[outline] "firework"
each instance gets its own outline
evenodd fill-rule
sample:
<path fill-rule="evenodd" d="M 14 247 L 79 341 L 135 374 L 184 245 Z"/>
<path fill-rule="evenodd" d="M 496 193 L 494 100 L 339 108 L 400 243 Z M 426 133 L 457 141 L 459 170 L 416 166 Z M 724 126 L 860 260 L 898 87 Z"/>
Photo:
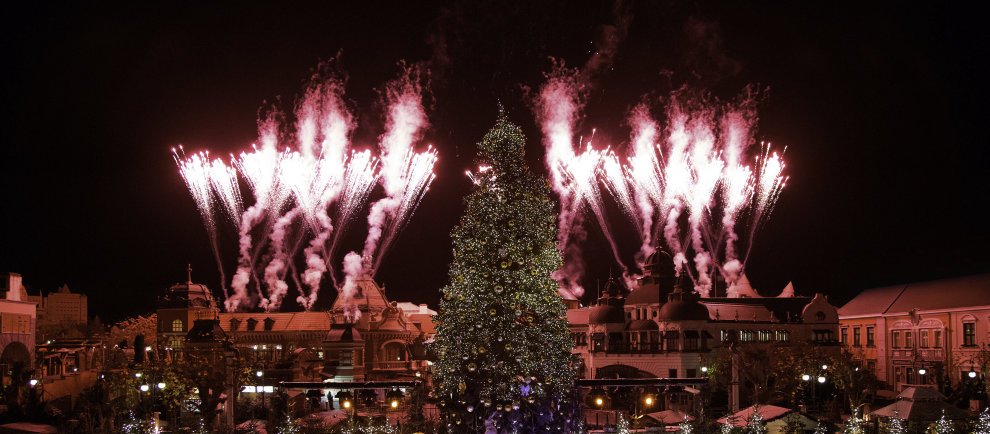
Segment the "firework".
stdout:
<path fill-rule="evenodd" d="M 637 104 L 630 112 L 627 123 L 633 130 L 625 158 L 608 149 L 597 150 L 587 143 L 583 153 L 574 150 L 574 129 L 584 105 L 583 91 L 587 88 L 577 73 L 558 68 L 549 74 L 536 102 L 536 114 L 543 131 L 551 183 L 561 202 L 558 243 L 565 256 L 565 266 L 555 274 L 563 294 L 581 296 L 580 281 L 583 273 L 578 242 L 584 235 L 581 214 L 586 208 L 600 225 L 627 282 L 635 280 L 635 275 L 626 270 L 610 227 L 602 195 L 603 191 L 612 197 L 640 236 L 640 245 L 634 257 L 639 269 L 658 247 L 670 253 L 676 275 L 688 277 L 702 296 L 713 296 L 717 277 L 730 285 L 742 276 L 757 229 L 768 217 L 786 181 L 783 158 L 765 145 L 749 166 L 746 161 L 756 119 L 753 99 L 746 97 L 731 105 L 694 101 L 689 104 L 674 95 L 666 108 L 664 125 L 653 118 L 646 103 Z M 744 249 L 738 248 L 740 225 L 744 225 L 748 243 Z"/>
<path fill-rule="evenodd" d="M 437 156 L 433 147 L 418 153 L 411 148 L 427 124 L 416 76 L 407 73 L 401 86 L 394 83 L 388 87 L 389 124 L 383 137 L 381 162 L 368 150 L 351 150 L 350 136 L 355 122 L 343 99 L 344 82 L 334 77 L 314 80 L 296 106 L 294 128 L 289 132 L 279 120 L 281 116 L 274 112 L 259 122 L 259 143 L 226 162 L 221 159 L 211 160 L 207 152 L 186 156 L 181 148 L 172 151 L 180 172 L 198 208 L 212 244 L 222 281 L 226 284 L 216 236 L 218 208 L 233 222 L 238 236 L 238 262 L 228 290 L 224 283 L 225 308 L 229 311 L 259 307 L 269 311 L 278 310 L 292 285 L 286 280 L 289 275 L 299 295 L 295 300 L 306 310 L 313 308 L 324 285 L 323 276 L 330 273 L 334 286 L 338 287 L 332 261 L 344 227 L 365 207 L 378 180 L 382 181 L 387 197 L 376 202 L 369 215 L 369 240 L 365 244 L 365 253 L 375 266 L 362 266 L 347 255 L 344 262 L 344 274 L 372 273 L 396 235 L 428 190 Z M 340 288 L 345 307 L 354 294 L 345 282 Z M 253 200 L 247 208 L 240 187 L 241 180 L 247 185 Z"/>

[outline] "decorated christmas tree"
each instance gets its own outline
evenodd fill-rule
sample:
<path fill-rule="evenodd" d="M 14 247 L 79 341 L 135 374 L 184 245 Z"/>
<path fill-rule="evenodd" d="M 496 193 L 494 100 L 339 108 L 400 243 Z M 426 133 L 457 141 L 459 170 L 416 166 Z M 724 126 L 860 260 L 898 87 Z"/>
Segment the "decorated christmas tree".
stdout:
<path fill-rule="evenodd" d="M 524 160 L 525 139 L 520 128 L 501 115 L 479 145 L 480 166 L 470 177 L 476 187 L 466 199 L 466 210 L 459 224 L 452 232 L 453 252 L 449 285 L 443 288 L 436 335 L 432 348 L 437 360 L 434 369 L 436 395 L 448 426 L 453 432 L 474 432 L 487 421 L 501 432 L 528 432 L 537 429 L 567 432 L 579 422 L 571 404 L 574 373 L 570 351 L 572 345 L 564 316 L 564 307 L 551 274 L 563 265 L 556 244 L 556 217 L 546 181 L 530 172 Z"/>
<path fill-rule="evenodd" d="M 828 430 L 826 426 L 821 422 L 819 422 L 816 427 L 814 434 L 827 434 Z"/>
<path fill-rule="evenodd" d="M 865 432 L 863 427 L 864 421 L 863 419 L 859 417 L 859 409 L 856 409 L 851 416 L 846 422 L 844 426 L 843 433 L 846 434 L 864 434 Z"/>
<path fill-rule="evenodd" d="M 973 434 L 990 434 L 990 407 L 987 407 L 981 412 L 973 426 Z"/>
<path fill-rule="evenodd" d="M 895 410 L 893 416 L 889 419 L 886 433 L 891 434 L 907 434 L 907 429 L 905 421 L 899 417 L 899 412 Z"/>
<path fill-rule="evenodd" d="M 694 434 L 694 428 L 690 421 L 685 416 L 685 420 L 678 425 L 678 434 Z"/>
<path fill-rule="evenodd" d="M 950 434 L 955 432 L 955 430 L 952 421 L 948 419 L 944 409 L 940 418 L 936 422 L 934 427 L 935 433 L 940 434 Z"/>
<path fill-rule="evenodd" d="M 761 413 L 760 415 L 759 407 L 758 405 L 754 405 L 752 414 L 749 418 L 747 422 L 747 427 L 746 432 L 749 434 L 767 434 L 767 429 Z"/>
<path fill-rule="evenodd" d="M 616 434 L 629 434 L 631 433 L 628 420 L 627 420 L 622 412 L 619 412 L 616 427 Z"/>

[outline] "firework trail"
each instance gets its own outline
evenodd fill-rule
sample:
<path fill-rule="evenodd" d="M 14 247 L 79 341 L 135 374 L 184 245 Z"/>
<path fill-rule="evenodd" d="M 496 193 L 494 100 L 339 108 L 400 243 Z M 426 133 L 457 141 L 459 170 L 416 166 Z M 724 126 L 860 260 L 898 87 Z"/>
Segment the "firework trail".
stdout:
<path fill-rule="evenodd" d="M 180 173 L 197 206 L 210 241 L 212 251 L 219 271 L 221 275 L 222 288 L 225 298 L 229 296 L 229 291 L 225 283 L 226 279 L 217 241 L 216 224 L 212 207 L 211 186 L 216 185 L 211 183 L 214 164 L 209 163 L 209 156 L 207 152 L 197 153 L 187 159 L 181 146 L 177 149 L 173 148 L 173 157 L 179 168 Z M 224 164 L 218 160 L 220 165 Z M 226 171 L 222 172 L 226 175 Z"/>
<path fill-rule="evenodd" d="M 685 102 L 676 94 L 668 101 L 663 125 L 652 117 L 648 103 L 640 103 L 630 111 L 627 122 L 632 131 L 625 159 L 610 150 L 598 151 L 589 146 L 582 154 L 574 151 L 573 130 L 584 106 L 583 92 L 585 88 L 579 74 L 557 67 L 547 78 L 536 105 L 536 114 L 543 131 L 551 183 L 561 200 L 558 242 L 565 256 L 565 266 L 555 274 L 563 292 L 575 293 L 583 273 L 579 251 L 571 237 L 585 237 L 579 216 L 586 205 L 599 223 L 628 284 L 637 277 L 626 270 L 609 227 L 599 181 L 640 235 L 640 245 L 634 257 L 639 269 L 660 246 L 670 253 L 676 275 L 688 277 L 701 296 L 714 296 L 716 277 L 721 277 L 729 286 L 741 277 L 757 228 L 771 212 L 785 182 L 782 158 L 766 147 L 750 166 L 745 162 L 756 119 L 754 99 L 748 94 L 733 104 L 715 104 L 704 100 Z M 738 229 L 740 216 L 748 209 L 750 213 L 746 252 L 740 256 Z"/>
<path fill-rule="evenodd" d="M 413 143 L 419 139 L 428 124 L 422 99 L 421 72 L 417 67 L 405 68 L 400 78 L 388 84 L 385 91 L 385 100 L 387 107 L 387 121 L 385 133 L 379 138 L 381 153 L 380 180 L 385 192 L 385 197 L 373 203 L 368 215 L 368 232 L 362 253 L 350 252 L 344 258 L 344 283 L 338 293 L 344 306 L 349 306 L 358 291 L 357 281 L 363 274 L 371 274 L 379 266 L 385 250 L 389 247 L 396 233 L 416 208 L 435 176 L 433 170 L 438 156 L 432 146 L 421 152 L 413 150 Z M 358 310 L 349 308 L 348 317 L 352 320 L 357 319 Z M 357 189 L 366 187 L 358 184 Z"/>
<path fill-rule="evenodd" d="M 179 148 L 173 155 L 189 191 L 196 203 L 211 241 L 223 283 L 223 266 L 216 243 L 216 219 L 219 207 L 233 222 L 238 234 L 238 263 L 228 291 L 224 284 L 225 310 L 232 311 L 258 306 L 268 311 L 279 310 L 290 288 L 286 278 L 289 273 L 299 295 L 296 300 L 304 309 L 312 309 L 319 296 L 324 274 L 329 273 L 337 284 L 331 263 L 334 249 L 341 238 L 341 228 L 363 209 L 381 174 L 387 197 L 369 214 L 369 242 L 365 242 L 366 252 L 379 260 L 405 221 L 414 211 L 433 178 L 433 170 L 437 157 L 434 149 L 414 153 L 412 145 L 427 124 L 416 73 L 410 69 L 404 78 L 388 86 L 388 126 L 382 138 L 382 163 L 369 151 L 350 150 L 350 138 L 355 122 L 343 99 L 344 82 L 336 77 L 315 76 L 294 109 L 295 120 L 292 131 L 282 131 L 281 113 L 273 112 L 259 122 L 259 144 L 231 159 L 230 165 L 219 159 L 211 161 L 206 152 L 187 156 Z M 373 271 L 372 267 L 345 257 L 344 271 L 355 277 Z M 238 182 L 238 173 L 249 187 L 255 201 L 245 209 Z M 349 301 L 354 296 L 355 280 L 351 279 L 344 305 L 350 311 L 354 310 Z M 302 270 L 296 266 L 296 254 L 301 253 Z M 263 260 L 265 264 L 260 275 L 256 269 Z"/>
<path fill-rule="evenodd" d="M 620 258 L 618 247 L 612 234 L 604 207 L 599 180 L 599 173 L 614 174 L 619 165 L 610 150 L 595 150 L 590 140 L 582 153 L 575 151 L 574 130 L 584 104 L 586 88 L 585 79 L 580 72 L 557 65 L 547 77 L 547 81 L 541 89 L 535 102 L 535 110 L 544 135 L 544 144 L 546 148 L 546 163 L 550 173 L 551 185 L 559 197 L 561 210 L 558 222 L 558 245 L 565 257 L 565 266 L 554 274 L 561 295 L 570 298 L 583 296 L 584 290 L 580 283 L 584 271 L 580 256 L 579 241 L 583 240 L 582 215 L 584 207 L 590 209 L 608 241 L 617 264 L 625 268 Z M 615 184 L 612 189 L 620 194 L 619 202 L 627 194 L 626 187 Z M 582 239 L 573 239 L 576 235 Z"/>

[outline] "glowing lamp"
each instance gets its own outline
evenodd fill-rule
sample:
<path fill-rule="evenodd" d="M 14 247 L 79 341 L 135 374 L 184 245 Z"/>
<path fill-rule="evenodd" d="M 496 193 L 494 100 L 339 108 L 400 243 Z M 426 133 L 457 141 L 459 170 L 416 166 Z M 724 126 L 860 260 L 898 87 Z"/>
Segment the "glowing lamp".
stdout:
<path fill-rule="evenodd" d="M 346 409 L 350 409 L 352 404 L 350 400 L 346 400 L 342 402 L 342 407 Z"/>
<path fill-rule="evenodd" d="M 38 384 L 38 380 L 36 379 L 31 379 L 29 382 L 30 386 L 34 387 L 35 386 Z"/>
<path fill-rule="evenodd" d="M 136 378 L 141 378 L 143 374 L 140 372 L 138 372 L 134 374 Z"/>
<path fill-rule="evenodd" d="M 971 371 L 967 374 L 969 378 L 976 378 L 977 375 L 975 371 Z M 34 381 L 33 379 L 32 381 Z"/>
<path fill-rule="evenodd" d="M 603 406 L 604 402 L 603 398 L 599 397 L 597 397 L 596 399 L 595 397 L 595 402 L 596 406 L 600 407 Z"/>
<path fill-rule="evenodd" d="M 817 379 L 818 382 L 821 383 L 825 383 L 826 381 L 826 377 L 822 376 L 819 376 Z"/>
<path fill-rule="evenodd" d="M 162 382 L 159 382 L 157 385 L 158 389 L 162 390 L 166 388 L 166 383 Z"/>
<path fill-rule="evenodd" d="M 149 391 L 150 387 L 146 384 L 144 384 L 140 386 L 140 390 L 143 392 L 145 392 Z"/>
<path fill-rule="evenodd" d="M 826 364 L 824 364 L 820 367 L 824 370 L 827 370 L 828 369 L 828 365 Z"/>
<path fill-rule="evenodd" d="M 261 376 L 262 378 L 264 374 L 263 371 L 259 370 L 260 371 L 256 371 L 256 376 L 260 378 Z"/>
<path fill-rule="evenodd" d="M 811 378 L 809 374 L 803 374 L 801 377 L 802 380 L 805 381 L 809 381 L 810 379 Z"/>
<path fill-rule="evenodd" d="M 925 375 L 927 372 L 927 370 L 923 368 L 922 368 L 918 370 L 918 373 L 921 375 Z"/>
<path fill-rule="evenodd" d="M 652 396 L 648 396 L 644 399 L 644 403 L 648 406 L 652 406 L 654 401 Z"/>
<path fill-rule="evenodd" d="M 700 368 L 702 373 L 707 373 L 709 369 L 707 366 L 703 366 Z"/>

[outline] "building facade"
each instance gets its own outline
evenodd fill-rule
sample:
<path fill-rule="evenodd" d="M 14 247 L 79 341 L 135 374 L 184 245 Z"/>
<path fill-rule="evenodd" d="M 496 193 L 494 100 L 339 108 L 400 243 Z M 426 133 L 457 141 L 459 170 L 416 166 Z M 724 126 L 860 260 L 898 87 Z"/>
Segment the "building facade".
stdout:
<path fill-rule="evenodd" d="M 36 304 L 28 299 L 27 294 L 22 284 L 22 276 L 16 273 L 7 273 L 0 275 L 0 378 L 4 385 L 9 385 L 12 380 L 12 376 L 16 376 L 33 368 L 35 349 Z"/>
<path fill-rule="evenodd" d="M 840 339 L 847 348 L 893 390 L 899 391 L 912 385 L 931 384 L 942 384 L 947 380 L 953 384 L 984 375 L 990 362 L 990 274 L 988 274 L 870 289 L 863 291 L 840 309 Z"/>
<path fill-rule="evenodd" d="M 676 378 L 702 377 L 707 360 L 714 360 L 717 352 L 727 350 L 731 342 L 741 345 L 761 343 L 783 345 L 802 343 L 837 349 L 838 329 L 838 311 L 820 294 L 810 297 L 795 296 L 791 285 L 778 297 L 763 297 L 751 287 L 744 276 L 728 293 L 738 296 L 702 298 L 696 293 L 684 291 L 675 284 L 671 288 L 661 284 L 654 271 L 647 270 L 639 285 L 625 296 L 619 284 L 613 280 L 608 283 L 595 305 L 568 309 L 567 318 L 575 346 L 573 352 L 583 360 L 583 378 L 649 377 Z M 690 394 L 674 394 L 666 404 L 669 409 L 692 411 L 696 403 Z M 739 400 L 736 396 L 730 405 L 739 406 Z"/>
<path fill-rule="evenodd" d="M 211 320 L 217 323 L 225 339 L 229 341 L 239 354 L 239 360 L 262 372 L 264 380 L 273 384 L 279 381 L 359 381 L 424 378 L 428 373 L 425 344 L 435 333 L 432 317 L 437 314 L 425 305 L 391 302 L 386 296 L 383 288 L 367 275 L 357 281 L 359 290 L 351 306 L 346 306 L 338 299 L 328 311 L 264 312 L 221 312 L 207 286 L 188 281 L 170 286 L 157 311 L 158 346 L 167 360 L 181 359 L 188 345 L 190 332 L 198 320 Z M 328 390 L 321 394 L 324 404 L 326 397 Z"/>
<path fill-rule="evenodd" d="M 38 324 L 42 326 L 52 325 L 65 326 L 86 325 L 88 321 L 88 302 L 86 294 L 72 293 L 67 284 L 63 284 L 57 291 L 46 295 L 41 294 L 28 296 L 30 300 L 38 304 Z"/>

